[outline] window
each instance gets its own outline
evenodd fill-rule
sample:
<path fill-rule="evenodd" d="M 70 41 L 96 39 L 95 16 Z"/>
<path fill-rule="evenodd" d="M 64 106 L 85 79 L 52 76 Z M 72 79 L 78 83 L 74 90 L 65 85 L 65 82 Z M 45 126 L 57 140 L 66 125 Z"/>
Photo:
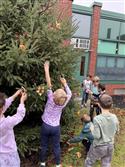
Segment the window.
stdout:
<path fill-rule="evenodd" d="M 125 43 L 119 43 L 119 47 L 118 54 L 123 55 L 125 55 Z"/>
<path fill-rule="evenodd" d="M 117 95 L 125 95 L 125 89 L 114 89 L 114 94 Z"/>
<path fill-rule="evenodd" d="M 71 44 L 74 45 L 74 48 L 86 49 L 89 50 L 90 44 L 90 40 L 88 39 L 72 38 L 71 40 Z"/>
<path fill-rule="evenodd" d="M 125 59 L 123 58 L 118 58 L 117 61 L 117 65 L 116 63 L 117 68 L 125 68 Z"/>
<path fill-rule="evenodd" d="M 106 57 L 99 57 L 97 63 L 97 67 L 105 67 L 106 65 Z"/>
<path fill-rule="evenodd" d="M 107 58 L 107 67 L 110 68 L 115 67 L 115 58 Z"/>
<path fill-rule="evenodd" d="M 102 80 L 106 80 L 111 81 L 109 80 L 120 81 L 125 82 L 125 57 L 123 58 L 124 57 L 119 58 L 121 57 L 110 57 L 106 55 L 104 56 L 99 55 L 97 59 L 97 64 L 96 73 Z"/>
<path fill-rule="evenodd" d="M 91 16 L 85 15 L 74 13 L 73 14 L 73 20 L 76 20 L 76 24 L 78 24 L 78 28 L 74 34 L 73 36 L 80 37 L 89 38 L 90 36 L 90 30 L 91 20 Z"/>
<path fill-rule="evenodd" d="M 103 19 L 101 19 L 100 23 L 100 27 L 99 38 L 104 39 L 111 39 L 114 40 L 112 39 L 118 40 L 119 38 L 120 24 L 120 22 L 116 21 L 109 20 Z"/>
<path fill-rule="evenodd" d="M 85 57 L 83 56 L 82 55 L 81 59 L 80 72 L 80 76 L 84 76 L 84 72 L 85 62 Z"/>
<path fill-rule="evenodd" d="M 117 42 L 111 42 L 100 40 L 98 42 L 98 53 L 103 53 L 112 54 L 116 54 L 117 44 Z"/>
<path fill-rule="evenodd" d="M 107 31 L 107 39 L 110 39 L 111 35 L 111 28 L 108 28 Z"/>
<path fill-rule="evenodd" d="M 120 40 L 124 40 L 125 42 L 125 23 L 121 22 L 121 26 L 120 35 Z"/>
<path fill-rule="evenodd" d="M 80 48 L 82 48 L 89 49 L 89 45 L 90 41 L 89 40 L 81 39 L 80 39 L 79 43 L 80 41 Z"/>

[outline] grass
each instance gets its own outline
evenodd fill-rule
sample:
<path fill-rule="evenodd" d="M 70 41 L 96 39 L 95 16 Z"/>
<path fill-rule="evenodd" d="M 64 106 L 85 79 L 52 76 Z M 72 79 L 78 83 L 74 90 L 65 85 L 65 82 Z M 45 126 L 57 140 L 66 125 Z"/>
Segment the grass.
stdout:
<path fill-rule="evenodd" d="M 125 116 L 119 116 L 121 131 L 120 129 L 120 133 L 116 138 L 115 149 L 111 167 L 125 167 Z M 85 158 L 83 145 L 80 143 L 78 144 L 74 144 L 71 149 L 70 147 L 69 149 L 65 155 L 63 156 L 62 161 L 62 167 L 83 167 L 84 162 Z M 81 130 L 80 117 L 85 111 L 81 111 L 79 115 L 79 113 L 77 113 L 76 119 L 78 119 L 78 123 L 75 128 L 75 133 L 76 135 L 79 134 L 80 130 Z M 94 167 L 101 167 L 100 162 L 97 162 Z M 80 158 L 77 156 L 77 152 L 79 152 L 81 153 L 81 157 Z"/>
<path fill-rule="evenodd" d="M 118 109 L 118 110 L 116 109 L 112 111 L 116 114 L 117 114 L 120 122 L 120 134 L 116 137 L 115 148 L 114 154 L 112 162 L 112 166 L 110 167 L 125 167 L 125 112 L 124 110 L 122 115 L 122 110 Z M 85 156 L 84 148 L 82 144 L 80 143 L 72 145 L 72 147 L 67 147 L 67 145 L 61 150 L 63 150 L 62 155 L 62 167 L 84 167 L 83 164 L 84 164 Z M 75 133 L 76 135 L 80 133 L 82 126 L 80 119 L 83 113 L 87 112 L 85 109 L 84 111 L 76 112 L 75 115 L 76 119 L 74 123 L 75 125 L 74 124 Z M 38 155 L 34 154 L 30 159 L 24 159 L 27 161 L 20 166 L 22 167 L 39 167 L 38 162 Z M 51 161 L 48 165 L 48 167 L 55 167 L 55 165 L 51 165 L 54 163 L 52 162 Z M 97 162 L 94 167 L 100 167 L 100 162 Z M 80 153 L 81 155 L 81 157 L 78 157 L 77 153 Z M 47 159 L 51 160 L 51 156 Z"/>

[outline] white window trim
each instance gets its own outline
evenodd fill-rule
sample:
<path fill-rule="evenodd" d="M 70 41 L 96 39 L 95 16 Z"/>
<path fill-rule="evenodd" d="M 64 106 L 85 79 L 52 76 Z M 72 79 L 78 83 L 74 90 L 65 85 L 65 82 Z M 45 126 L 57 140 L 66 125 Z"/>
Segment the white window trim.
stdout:
<path fill-rule="evenodd" d="M 75 47 L 73 48 L 76 48 L 82 49 L 89 50 L 90 46 L 90 40 L 89 39 L 77 38 L 72 38 L 71 40 L 71 44 Z"/>

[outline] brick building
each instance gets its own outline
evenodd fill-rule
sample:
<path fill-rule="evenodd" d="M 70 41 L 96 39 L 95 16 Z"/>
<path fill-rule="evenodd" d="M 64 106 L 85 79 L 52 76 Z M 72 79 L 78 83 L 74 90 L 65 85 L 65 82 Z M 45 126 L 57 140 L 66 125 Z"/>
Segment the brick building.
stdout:
<path fill-rule="evenodd" d="M 102 8 L 102 4 L 97 2 L 94 2 L 92 6 L 93 7 L 87 7 L 76 5 L 72 5 L 72 11 L 73 19 L 76 19 L 78 23 L 78 28 L 76 32 L 73 37 L 72 41 L 74 45 L 75 48 L 79 48 L 83 51 L 83 55 L 82 53 L 79 61 L 78 59 L 78 67 L 76 72 L 77 76 L 76 74 L 78 80 L 82 80 L 84 76 L 88 73 L 92 75 L 98 75 L 101 79 L 102 82 L 105 83 L 108 91 L 111 95 L 125 94 L 125 15 L 123 14 L 107 11 L 100 9 Z"/>
<path fill-rule="evenodd" d="M 102 83 L 105 83 L 108 91 L 112 95 L 125 94 L 125 14 L 122 14 L 104 10 L 102 10 L 102 3 L 94 2 L 91 7 L 86 7 L 72 4 L 72 0 L 59 0 L 60 8 L 66 11 L 67 16 L 73 16 L 73 18 L 78 24 L 78 28 L 74 35 L 72 39 L 72 43 L 74 44 L 74 48 L 78 48 L 82 50 L 80 59 L 78 59 L 77 64 L 77 68 L 75 76 L 80 81 L 84 80 L 83 79 L 88 73 L 92 75 L 98 75 L 101 79 Z"/>

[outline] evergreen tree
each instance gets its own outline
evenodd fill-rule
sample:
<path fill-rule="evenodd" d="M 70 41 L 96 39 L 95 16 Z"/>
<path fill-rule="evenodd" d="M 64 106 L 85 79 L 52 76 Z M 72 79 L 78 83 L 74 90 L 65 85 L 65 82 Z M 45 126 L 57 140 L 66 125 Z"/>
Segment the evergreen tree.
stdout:
<path fill-rule="evenodd" d="M 51 64 L 51 75 L 53 78 L 53 83 L 57 82 L 60 74 L 62 73 L 71 81 L 73 74 L 74 69 L 74 65 L 77 60 L 77 55 L 71 46 L 63 44 L 72 37 L 73 29 L 71 26 L 71 19 L 64 18 L 61 20 L 61 14 L 56 12 L 55 15 L 53 9 L 56 2 L 47 0 L 1 0 L 0 11 L 0 21 L 1 19 L 0 26 L 0 84 L 3 91 L 4 89 L 8 95 L 11 87 L 12 92 L 14 87 L 18 87 L 22 85 L 31 90 L 36 90 L 36 86 L 45 83 L 45 80 L 43 68 L 43 64 L 46 60 L 50 60 Z M 34 94 L 35 99 L 37 95 L 38 94 Z M 57 83 L 53 85 L 59 86 Z"/>
<path fill-rule="evenodd" d="M 71 18 L 62 18 L 63 12 L 59 13 L 56 7 L 55 7 L 57 3 L 53 0 L 1 0 L 0 7 L 0 91 L 4 91 L 7 95 L 11 95 L 18 87 L 23 86 L 27 88 L 29 92 L 29 96 L 27 104 L 27 112 L 35 111 L 35 117 L 29 114 L 28 119 L 30 119 L 32 123 L 36 124 L 38 121 L 39 114 L 36 114 L 36 112 L 41 114 L 41 111 L 43 111 L 45 100 L 45 95 L 40 96 L 43 92 L 45 81 L 43 66 L 45 60 L 50 60 L 51 66 L 51 71 L 52 81 L 55 88 L 59 87 L 60 85 L 58 81 L 61 74 L 64 74 L 66 78 L 72 85 L 73 81 L 73 75 L 78 55 L 77 51 L 74 51 L 72 46 L 66 44 L 71 38 L 75 28 L 71 23 Z"/>

